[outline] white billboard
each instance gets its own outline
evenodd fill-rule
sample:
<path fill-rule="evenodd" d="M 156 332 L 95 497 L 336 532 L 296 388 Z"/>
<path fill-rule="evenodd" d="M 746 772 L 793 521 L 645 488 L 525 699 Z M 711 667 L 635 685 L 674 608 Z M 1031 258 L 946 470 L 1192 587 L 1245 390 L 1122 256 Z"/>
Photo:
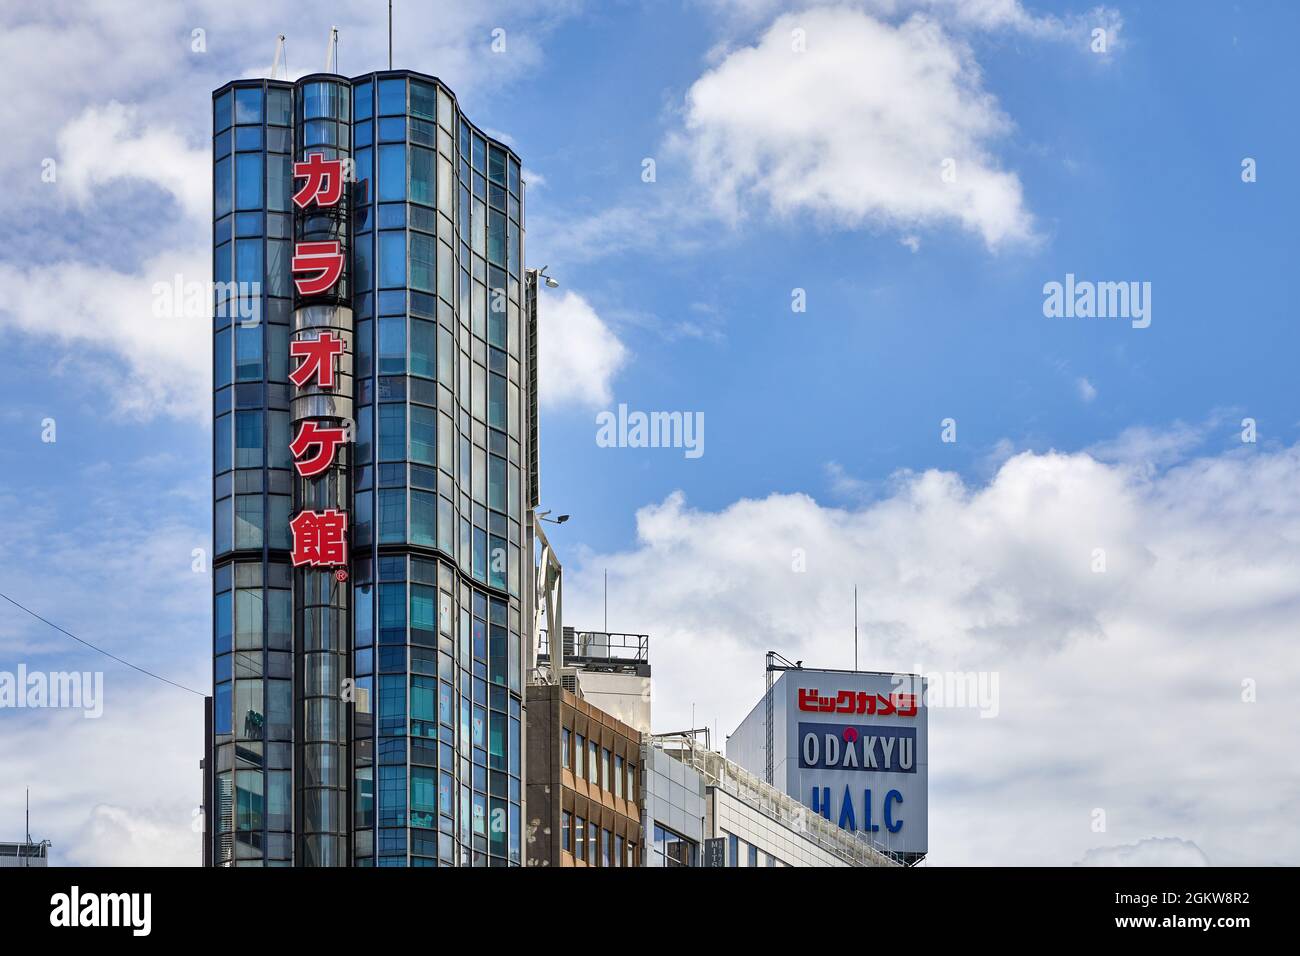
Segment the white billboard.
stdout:
<path fill-rule="evenodd" d="M 773 688 L 772 783 L 816 812 L 880 848 L 899 854 L 926 854 L 928 845 L 927 801 L 928 781 L 927 715 L 921 678 L 873 672 L 794 669 L 783 672 Z M 766 705 L 762 699 L 728 741 L 727 756 L 761 778 L 766 774 Z"/>

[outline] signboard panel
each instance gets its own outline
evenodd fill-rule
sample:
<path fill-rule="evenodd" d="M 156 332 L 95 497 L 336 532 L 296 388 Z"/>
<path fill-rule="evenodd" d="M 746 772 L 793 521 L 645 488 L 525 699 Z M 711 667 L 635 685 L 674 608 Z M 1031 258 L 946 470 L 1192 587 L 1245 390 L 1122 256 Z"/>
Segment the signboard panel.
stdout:
<path fill-rule="evenodd" d="M 920 679 L 889 674 L 801 669 L 784 672 L 773 691 L 784 705 L 774 708 L 773 752 L 776 784 L 821 815 L 883 849 L 902 854 L 925 854 L 928 846 L 927 794 L 928 782 L 927 713 Z"/>

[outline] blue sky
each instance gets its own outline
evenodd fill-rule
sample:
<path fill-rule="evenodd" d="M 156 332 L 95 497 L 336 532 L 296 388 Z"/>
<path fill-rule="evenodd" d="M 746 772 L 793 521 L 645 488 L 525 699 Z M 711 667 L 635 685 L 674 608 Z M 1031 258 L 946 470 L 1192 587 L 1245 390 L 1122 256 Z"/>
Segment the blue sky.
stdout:
<path fill-rule="evenodd" d="M 566 565 L 568 624 L 600 626 L 602 570 L 610 570 L 610 627 L 652 634 L 656 726 L 685 725 L 693 706 L 725 735 L 761 694 L 763 650 L 843 668 L 858 585 L 866 667 L 997 671 L 1005 699 L 999 719 L 939 712 L 932 723 L 931 842 L 934 863 L 1203 859 L 1218 863 L 1294 862 L 1299 845 L 1279 811 L 1233 789 L 1295 795 L 1296 719 L 1282 702 L 1300 689 L 1291 635 L 1299 553 L 1293 303 L 1298 136 L 1290 115 L 1300 67 L 1289 49 L 1300 15 L 1290 3 L 1088 4 L 877 0 L 830 5 L 765 1 L 435 4 L 432 16 L 398 0 L 394 63 L 446 79 L 473 120 L 514 143 L 529 178 L 527 260 L 561 280 L 543 299 L 542 504 L 574 517 L 551 535 Z M 165 11 L 124 2 L 5 11 L 0 70 L 27 92 L 0 105 L 5 140 L 0 329 L 11 359 L 0 385 L 0 589 L 85 638 L 200 690 L 208 683 L 208 576 L 191 570 L 192 549 L 209 547 L 208 336 L 202 321 L 179 316 L 163 330 L 149 312 L 154 282 L 206 278 L 208 93 L 232 77 L 264 74 L 280 31 L 295 75 L 319 68 L 330 24 L 341 27 L 340 71 L 353 74 L 385 66 L 383 18 L 343 4 L 189 3 Z M 0 763 L 20 767 L 67 862 L 190 861 L 201 725 L 196 699 L 106 664 L 106 716 L 1 712 Z M 594 415 L 623 403 L 633 410 L 703 412 L 706 450 L 598 448 Z M 1152 321 L 1045 318 L 1043 285 L 1070 274 L 1093 281 L 1151 283 Z M 0 605 L 0 669 L 101 667 L 70 641 Z M 1211 771 L 1179 733 L 1203 719 L 1215 707 L 1210 742 L 1239 754 Z M 22 792 L 0 791 L 0 837 L 18 829 Z M 1076 714 L 1107 699 L 1106 717 L 1081 730 Z M 161 755 L 148 787 L 136 771 L 142 752 Z M 1255 704 L 1241 702 L 1241 680 L 1268 679 Z M 1110 830 L 1090 828 L 1094 808 L 1110 808 Z M 956 419 L 957 442 L 940 441 L 942 419 Z M 1109 557 L 1104 576 L 1089 567 L 1095 547 Z M 41 181 L 43 159 L 57 160 L 57 182 Z M 45 418 L 56 420 L 57 442 L 40 441 Z M 489 50 L 496 27 L 506 29 L 506 52 Z M 1256 421 L 1258 442 L 1241 441 L 1245 417 Z M 1257 182 L 1242 182 L 1244 158 L 1256 160 Z M 791 572 L 794 551 L 805 552 L 809 573 Z"/>

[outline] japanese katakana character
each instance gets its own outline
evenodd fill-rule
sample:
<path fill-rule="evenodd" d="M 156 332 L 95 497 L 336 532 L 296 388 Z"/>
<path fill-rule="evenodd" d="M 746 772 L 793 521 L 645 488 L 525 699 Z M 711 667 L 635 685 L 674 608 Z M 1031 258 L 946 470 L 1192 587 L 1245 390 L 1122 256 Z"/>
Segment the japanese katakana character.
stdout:
<path fill-rule="evenodd" d="M 310 478 L 328 469 L 333 462 L 338 445 L 346 443 L 347 437 L 345 428 L 321 427 L 311 420 L 301 423 L 297 435 L 289 447 L 295 459 L 294 466 L 301 477 Z M 318 453 L 308 459 L 298 460 L 313 445 L 320 447 Z"/>
<path fill-rule="evenodd" d="M 342 194 L 343 177 L 341 160 L 326 160 L 320 152 L 308 155 L 306 162 L 294 162 L 293 173 L 295 179 L 305 177 L 306 181 L 292 197 L 295 205 L 303 209 L 314 201 L 320 206 L 327 207 L 337 204 Z"/>
<path fill-rule="evenodd" d="M 302 272 L 312 272 L 317 273 L 314 277 L 305 279 L 293 279 L 299 294 L 312 295 L 326 291 L 332 287 L 341 275 L 344 262 L 340 243 L 336 241 L 322 241 L 320 242 L 300 242 L 295 245 L 294 255 L 291 261 L 291 271 L 295 274 Z"/>
<path fill-rule="evenodd" d="M 325 332 L 315 339 L 303 339 L 292 342 L 289 347 L 290 355 L 305 359 L 289 375 L 290 381 L 301 389 L 315 376 L 320 388 L 333 389 L 335 376 L 334 357 L 343 353 L 345 349 L 344 342 L 329 332 Z"/>

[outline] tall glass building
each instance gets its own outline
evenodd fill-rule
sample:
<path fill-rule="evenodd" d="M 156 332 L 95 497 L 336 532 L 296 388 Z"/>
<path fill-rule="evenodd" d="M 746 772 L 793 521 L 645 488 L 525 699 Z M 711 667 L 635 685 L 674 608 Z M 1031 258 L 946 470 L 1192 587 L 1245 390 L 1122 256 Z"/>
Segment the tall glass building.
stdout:
<path fill-rule="evenodd" d="M 214 457 L 214 685 L 205 758 L 205 861 L 215 865 L 517 865 L 522 862 L 523 688 L 532 628 L 530 515 L 536 500 L 535 279 L 523 270 L 523 189 L 519 157 L 464 118 L 453 93 L 433 77 L 402 70 L 352 77 L 318 73 L 295 82 L 241 79 L 213 93 Z M 290 520 L 302 510 L 347 513 L 347 563 L 337 567 L 293 566 Z M 293 164 L 313 153 L 344 161 L 350 176 L 337 207 L 296 209 Z M 344 342 L 334 389 L 292 385 L 290 344 L 329 332 Z M 328 293 L 297 294 L 292 263 L 296 242 L 339 241 L 346 266 Z M 297 474 L 289 447 L 301 421 L 349 429 L 330 469 L 311 479 Z"/>

